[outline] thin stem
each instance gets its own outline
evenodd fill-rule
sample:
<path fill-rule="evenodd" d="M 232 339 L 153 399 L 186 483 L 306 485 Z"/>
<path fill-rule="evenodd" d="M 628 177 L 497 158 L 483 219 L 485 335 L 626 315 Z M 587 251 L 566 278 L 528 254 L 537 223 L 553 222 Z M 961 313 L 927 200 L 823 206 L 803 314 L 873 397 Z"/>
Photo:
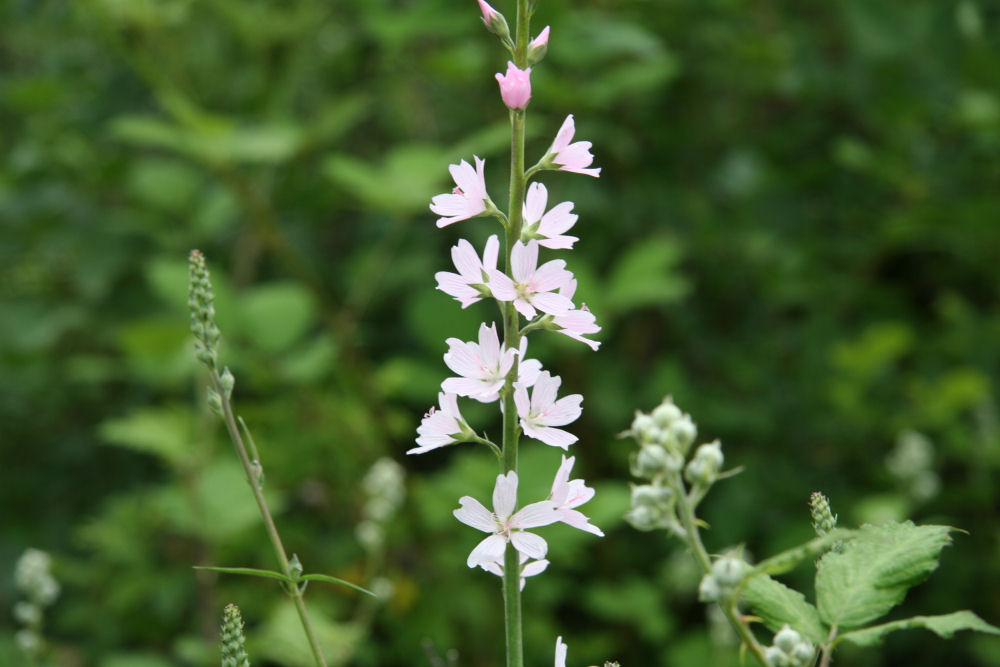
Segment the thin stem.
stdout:
<path fill-rule="evenodd" d="M 520 237 L 523 220 L 522 210 L 525 188 L 525 109 L 510 111 L 511 129 L 511 147 L 508 222 L 506 226 L 506 274 L 511 275 L 511 250 Z M 509 542 L 506 547 L 503 580 L 503 593 L 505 613 L 506 667 L 524 667 L 520 586 L 520 562 L 518 553 Z M 502 451 L 504 471 L 517 471 L 518 426 L 516 405 L 514 401 L 513 384 L 518 376 L 519 359 L 515 358 L 513 366 L 506 379 L 502 394 L 504 410 Z M 527 65 L 530 14 L 527 0 L 517 0 L 517 13 L 513 59 L 517 68 L 524 69 Z M 509 349 L 518 349 L 520 341 L 520 327 L 519 316 L 512 302 L 505 302 L 503 309 L 504 331 L 504 345 Z"/>
<path fill-rule="evenodd" d="M 217 371 L 212 371 L 213 388 L 221 398 L 224 421 L 245 473 L 250 487 L 265 525 L 266 530 L 282 573 L 289 574 L 289 560 L 268 506 L 256 477 L 253 465 L 248 455 L 247 450 L 233 414 L 232 406 Z M 292 599 L 311 648 L 316 663 L 321 667 L 327 667 L 318 639 L 310 621 L 301 592 L 297 586 L 289 586 L 288 593 Z"/>
<path fill-rule="evenodd" d="M 837 626 L 831 627 L 831 629 L 827 639 L 827 642 L 821 646 L 821 659 L 819 667 L 829 667 L 832 659 L 833 641 L 836 637 L 837 633 Z"/>
<path fill-rule="evenodd" d="M 685 530 L 688 544 L 700 566 L 705 574 L 710 574 L 712 570 L 710 558 L 702 542 L 692 506 L 689 501 L 678 473 L 673 481 L 677 494 L 677 507 L 679 517 Z M 762 667 L 769 667 L 763 648 L 736 610 L 734 604 L 723 604 L 720 600 L 718 604 L 734 629 Z"/>

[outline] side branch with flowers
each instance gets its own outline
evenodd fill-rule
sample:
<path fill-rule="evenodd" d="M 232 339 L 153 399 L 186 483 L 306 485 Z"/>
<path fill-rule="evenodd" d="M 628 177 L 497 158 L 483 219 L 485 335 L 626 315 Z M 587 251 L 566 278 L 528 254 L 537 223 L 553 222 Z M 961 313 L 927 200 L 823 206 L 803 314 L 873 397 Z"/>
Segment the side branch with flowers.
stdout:
<path fill-rule="evenodd" d="M 544 58 L 550 33 L 548 26 L 529 42 L 529 24 L 534 1 L 517 0 L 514 36 L 504 16 L 483 0 L 478 0 L 484 23 L 510 53 L 505 73 L 496 74 L 502 101 L 508 107 L 511 126 L 510 180 L 507 212 L 502 211 L 489 196 L 485 182 L 485 160 L 478 157 L 449 166 L 456 188 L 433 198 L 429 209 L 438 215 L 438 229 L 472 218 L 493 217 L 504 229 L 503 271 L 500 267 L 500 237 L 490 236 L 480 254 L 470 241 L 460 238 L 451 253 L 456 272 L 437 272 L 437 288 L 456 299 L 463 309 L 483 299 L 494 299 L 500 310 L 500 332 L 495 321 L 481 323 L 475 342 L 448 337 L 444 363 L 455 375 L 443 380 L 437 406 L 430 409 L 417 429 L 416 446 L 407 453 L 420 454 L 452 444 L 480 443 L 492 450 L 500 465 L 490 509 L 471 496 L 461 497 L 454 515 L 461 522 L 487 534 L 467 557 L 467 565 L 501 576 L 505 612 L 506 666 L 523 666 L 521 595 L 526 577 L 537 575 L 548 567 L 546 540 L 530 530 L 560 522 L 601 537 L 604 533 L 577 509 L 595 495 L 582 479 L 570 479 L 576 457 L 563 455 L 547 498 L 527 504 L 518 501 L 518 448 L 521 435 L 567 451 L 579 438 L 563 428 L 581 416 L 583 395 L 559 396 L 562 379 L 543 369 L 539 361 L 527 358 L 528 334 L 542 329 L 562 333 L 597 350 L 600 343 L 587 337 L 601 330 L 587 306 L 574 304 L 577 283 L 565 260 L 557 258 L 540 263 L 542 250 L 571 250 L 578 237 L 565 235 L 578 221 L 571 202 L 561 202 L 546 211 L 549 194 L 544 184 L 528 181 L 540 171 L 567 171 L 598 177 L 601 169 L 592 167 L 591 142 L 573 142 L 575 127 L 572 114 L 566 118 L 547 151 L 535 165 L 525 170 L 525 116 L 531 96 L 531 69 Z M 497 444 L 478 434 L 460 413 L 459 397 L 485 403 L 498 402 L 503 422 L 502 441 Z M 565 661 L 565 645 L 557 641 L 556 661 Z"/>

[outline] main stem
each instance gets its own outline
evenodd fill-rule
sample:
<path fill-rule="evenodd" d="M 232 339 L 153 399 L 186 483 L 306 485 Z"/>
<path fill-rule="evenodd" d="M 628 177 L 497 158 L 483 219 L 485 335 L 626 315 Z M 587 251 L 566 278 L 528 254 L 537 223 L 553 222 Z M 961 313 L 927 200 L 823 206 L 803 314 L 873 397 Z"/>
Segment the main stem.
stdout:
<path fill-rule="evenodd" d="M 692 506 L 687 497 L 683 483 L 678 473 L 673 481 L 673 485 L 677 496 L 677 506 L 679 517 L 686 532 L 688 544 L 705 575 L 710 574 L 712 570 L 711 560 L 702 542 Z M 731 604 L 720 601 L 719 606 L 734 629 L 762 667 L 769 666 L 763 649 L 749 628 Z"/>
<path fill-rule="evenodd" d="M 218 372 L 212 371 L 213 388 L 221 398 L 224 421 L 245 473 L 262 518 L 276 557 L 280 566 L 280 571 L 284 574 L 289 573 L 289 560 L 266 501 L 256 477 L 253 466 L 234 417 L 230 400 L 221 384 Z M 318 639 L 308 614 L 301 591 L 294 584 L 286 589 L 292 599 L 315 660 L 318 667 L 327 667 Z"/>
<path fill-rule="evenodd" d="M 511 146 L 508 221 L 506 233 L 506 273 L 511 276 L 511 250 L 520 237 L 523 220 L 522 211 L 525 189 L 524 166 L 525 110 L 511 110 Z M 518 553 L 509 542 L 505 550 L 503 585 L 507 667 L 523 667 L 523 643 L 520 586 L 520 561 Z M 519 359 L 515 359 L 514 364 L 506 379 L 502 399 L 504 408 L 502 453 L 504 472 L 517 471 L 518 428 L 516 407 L 513 395 L 513 384 L 518 376 Z M 529 37 L 529 12 L 527 0 L 517 0 L 514 64 L 521 69 L 526 68 Z M 503 309 L 504 327 L 504 344 L 509 349 L 518 349 L 520 341 L 519 316 L 512 302 L 506 302 Z"/>

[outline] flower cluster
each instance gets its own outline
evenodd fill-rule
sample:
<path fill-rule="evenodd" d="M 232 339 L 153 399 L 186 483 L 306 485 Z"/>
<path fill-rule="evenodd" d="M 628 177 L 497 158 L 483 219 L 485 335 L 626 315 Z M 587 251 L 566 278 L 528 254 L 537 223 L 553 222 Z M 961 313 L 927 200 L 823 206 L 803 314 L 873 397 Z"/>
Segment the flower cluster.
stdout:
<path fill-rule="evenodd" d="M 539 161 L 523 174 L 512 174 L 513 211 L 502 212 L 488 195 L 484 160 L 477 156 L 450 166 L 454 189 L 433 197 L 429 209 L 438 216 L 439 229 L 472 218 L 494 218 L 502 225 L 506 244 L 501 257 L 501 236 L 490 235 L 481 249 L 466 239 L 459 239 L 450 252 L 455 271 L 441 271 L 435 274 L 438 289 L 454 298 L 463 309 L 483 300 L 495 300 L 504 315 L 502 328 L 490 320 L 479 325 L 476 341 L 448 337 L 444 363 L 453 375 L 442 381 L 437 405 L 428 411 L 417 429 L 416 446 L 407 453 L 420 454 L 451 445 L 470 442 L 488 445 L 499 458 L 516 445 L 520 434 L 566 451 L 578 438 L 564 428 L 580 418 L 583 398 L 580 394 L 559 395 L 563 380 L 527 356 L 527 334 L 537 330 L 555 331 L 597 350 L 599 343 L 589 337 L 601 331 L 587 305 L 574 303 L 578 283 L 563 258 L 543 258 L 543 252 L 571 250 L 579 238 L 568 234 L 578 220 L 573 203 L 565 200 L 550 207 L 549 189 L 530 178 L 541 171 L 573 172 L 598 177 L 601 169 L 592 167 L 591 142 L 573 141 L 576 127 L 570 114 Z M 569 480 L 576 457 L 563 455 L 548 498 L 518 506 L 518 472 L 509 466 L 496 478 L 491 510 L 469 495 L 462 497 L 454 514 L 459 521 L 488 534 L 467 557 L 467 564 L 503 576 L 508 543 L 518 552 L 521 582 L 547 568 L 547 542 L 532 530 L 559 522 L 599 536 L 604 534 L 577 509 L 595 494 L 581 479 Z M 505 17 L 483 0 L 478 1 L 483 21 L 515 57 L 497 77 L 502 101 L 510 110 L 512 124 L 518 122 L 531 99 L 531 68 L 543 59 L 551 32 L 546 26 L 518 57 Z M 498 403 L 507 417 L 517 412 L 512 443 L 509 429 L 503 443 L 494 443 L 477 433 L 460 412 L 459 398 L 487 404 Z"/>
<path fill-rule="evenodd" d="M 774 637 L 774 644 L 766 649 L 765 656 L 770 667 L 804 667 L 813 663 L 815 659 L 816 649 L 809 640 L 804 638 L 786 623 Z"/>

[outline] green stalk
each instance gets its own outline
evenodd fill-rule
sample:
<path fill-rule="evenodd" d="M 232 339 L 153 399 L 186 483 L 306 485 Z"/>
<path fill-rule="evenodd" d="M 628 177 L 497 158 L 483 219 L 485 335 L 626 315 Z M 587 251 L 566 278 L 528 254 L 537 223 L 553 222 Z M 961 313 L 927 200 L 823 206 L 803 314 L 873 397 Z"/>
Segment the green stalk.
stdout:
<path fill-rule="evenodd" d="M 524 163 L 525 125 L 525 109 L 511 110 L 511 148 L 508 223 L 506 227 L 506 273 L 511 274 L 511 250 L 520 237 L 523 220 L 522 209 L 526 184 Z M 506 667 L 523 667 L 523 643 L 520 586 L 520 562 L 518 553 L 509 542 L 505 554 L 503 588 L 505 615 Z M 504 471 L 517 471 L 518 437 L 517 413 L 513 395 L 513 383 L 517 380 L 519 360 L 516 360 L 506 379 L 502 395 L 504 410 L 502 451 Z M 517 0 L 517 15 L 515 33 L 514 64 L 523 70 L 527 65 L 529 34 L 529 9 L 527 0 Z M 504 325 L 504 345 L 516 350 L 520 342 L 520 327 L 519 316 L 512 303 L 505 303 L 503 311 Z"/>
<path fill-rule="evenodd" d="M 675 473 L 671 482 L 676 494 L 678 514 L 685 531 L 687 543 L 699 565 L 705 574 L 711 574 L 712 570 L 711 560 L 703 544 L 696 521 L 692 504 L 688 499 L 684 485 L 679 473 Z M 734 603 L 724 603 L 720 599 L 718 603 L 730 623 L 745 645 L 762 667 L 769 667 L 764 650 L 736 609 Z"/>
<path fill-rule="evenodd" d="M 218 371 L 213 370 L 211 379 L 214 389 L 221 398 L 224 421 L 245 473 L 250 487 L 265 525 L 266 530 L 282 573 L 289 574 L 289 560 L 266 501 L 256 478 L 255 472 L 242 437 L 236 423 L 229 398 L 222 385 Z M 318 639 L 309 617 L 302 594 L 297 585 L 290 585 L 286 590 L 292 599 L 311 648 L 316 664 L 320 667 L 327 667 Z"/>

